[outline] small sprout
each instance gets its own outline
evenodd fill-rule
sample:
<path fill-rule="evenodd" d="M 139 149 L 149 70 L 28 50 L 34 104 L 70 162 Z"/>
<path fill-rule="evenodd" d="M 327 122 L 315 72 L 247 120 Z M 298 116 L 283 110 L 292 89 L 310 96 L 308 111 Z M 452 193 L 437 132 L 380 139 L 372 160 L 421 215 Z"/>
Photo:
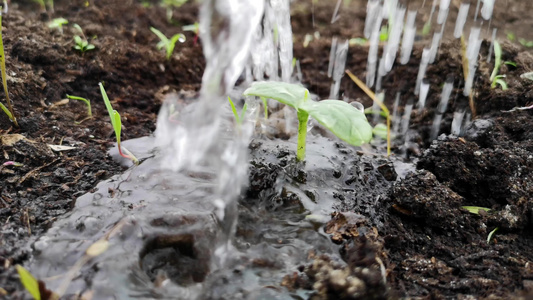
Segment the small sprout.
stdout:
<path fill-rule="evenodd" d="M 16 127 L 19 127 L 9 96 L 7 84 L 7 78 L 5 62 L 5 58 L 2 33 L 1 27 L 2 29 L 2 15 L 0 12 L 0 67 L 2 79 L 2 82 L 6 98 L 7 107 L 0 102 L 0 107 L 9 118 L 13 122 Z"/>
<path fill-rule="evenodd" d="M 499 228 L 500 227 L 496 227 L 495 229 L 490 232 L 487 238 L 487 244 L 489 244 L 491 239 L 492 239 L 492 237 Z"/>
<path fill-rule="evenodd" d="M 118 150 L 120 155 L 125 158 L 132 160 L 137 166 L 139 163 L 138 159 L 130 152 L 125 148 L 121 147 L 121 118 L 119 113 L 115 110 L 112 107 L 106 92 L 101 82 L 99 85 L 103 99 L 109 114 L 111 121 L 116 137 Z M 127 153 L 125 155 L 122 150 Z"/>
<path fill-rule="evenodd" d="M 157 45 L 157 49 L 160 50 L 164 48 L 165 48 L 166 52 L 166 59 L 169 60 L 174 50 L 176 42 L 179 41 L 182 43 L 185 42 L 186 38 L 182 33 L 175 34 L 171 39 L 168 39 L 162 32 L 157 29 L 151 26 L 150 30 L 159 37 L 160 41 Z"/>
<path fill-rule="evenodd" d="M 532 48 L 533 46 L 533 41 L 524 39 L 525 38 L 520 38 L 519 41 L 520 44 L 527 48 Z"/>
<path fill-rule="evenodd" d="M 235 105 L 228 95 L 228 100 L 229 102 L 233 113 L 238 126 L 239 127 L 241 126 L 244 120 L 244 117 L 247 110 L 247 103 L 245 103 L 240 114 L 240 116 L 238 113 L 236 109 Z"/>
<path fill-rule="evenodd" d="M 74 49 L 78 50 L 79 51 L 83 54 L 87 51 L 95 49 L 94 45 L 89 43 L 83 32 L 82 28 L 77 24 L 74 24 L 73 26 L 79 33 L 80 31 L 81 36 L 77 35 L 74 36 L 74 40 L 75 44 Z"/>
<path fill-rule="evenodd" d="M 507 76 L 503 75 L 497 75 L 493 81 L 491 85 L 491 88 L 494 88 L 499 84 L 504 92 L 506 90 L 508 89 L 508 85 L 507 84 L 502 78 L 504 78 Z"/>
<path fill-rule="evenodd" d="M 13 161 L 7 161 L 3 163 L 2 166 L 12 166 L 19 167 L 24 166 L 22 165 L 24 164 Z"/>
<path fill-rule="evenodd" d="M 508 89 L 507 83 L 501 78 L 505 78 L 505 75 L 498 75 L 499 70 L 502 63 L 502 50 L 501 46 L 498 41 L 494 41 L 494 47 L 495 63 L 494 68 L 491 74 L 490 78 L 491 84 L 491 88 L 494 88 L 499 84 L 504 91 Z"/>
<path fill-rule="evenodd" d="M 507 32 L 506 35 L 507 39 L 512 42 L 514 42 L 516 39 L 516 35 L 512 32 Z"/>
<path fill-rule="evenodd" d="M 64 18 L 56 18 L 54 19 L 48 23 L 48 27 L 51 29 L 57 29 L 62 35 L 63 33 L 63 25 L 64 25 L 68 24 L 68 20 Z"/>
<path fill-rule="evenodd" d="M 34 278 L 32 274 L 20 265 L 16 265 L 15 267 L 19 275 L 21 283 L 22 283 L 24 287 L 30 294 L 35 300 L 40 300 L 41 298 L 38 281 Z"/>
<path fill-rule="evenodd" d="M 51 12 L 55 11 L 54 10 L 54 4 L 53 0 L 32 0 L 35 2 L 40 5 L 42 11 L 45 12 L 47 9 L 47 5 Z"/>
<path fill-rule="evenodd" d="M 173 11 L 171 10 L 175 7 L 176 8 L 182 7 L 181 6 L 187 2 L 187 0 L 162 0 L 160 5 L 166 8 L 166 14 L 168 23 L 169 22 L 172 20 Z"/>
<path fill-rule="evenodd" d="M 310 116 L 314 118 L 338 137 L 352 145 L 358 146 L 371 140 L 372 136 L 372 129 L 363 112 L 343 101 L 337 100 L 324 100 L 317 102 L 309 99 L 309 91 L 298 85 L 281 82 L 256 82 L 244 92 L 244 96 L 256 96 L 262 98 L 269 98 L 280 102 L 296 109 L 298 121 L 297 159 L 302 162 L 305 158 L 307 127 L 308 120 Z"/>
<path fill-rule="evenodd" d="M 422 36 L 425 36 L 429 34 L 431 30 L 431 19 L 429 19 L 425 24 L 423 27 L 422 32 Z"/>
<path fill-rule="evenodd" d="M 67 93 L 66 97 L 69 99 L 83 101 L 87 105 L 88 111 L 87 113 L 89 118 L 92 118 L 92 113 L 90 100 L 81 97 L 69 95 Z"/>
<path fill-rule="evenodd" d="M 182 30 L 185 31 L 193 32 L 195 35 L 194 39 L 193 40 L 193 45 L 196 46 L 199 36 L 199 24 L 198 22 L 194 22 L 196 23 L 190 25 L 186 25 L 182 27 Z"/>
<path fill-rule="evenodd" d="M 379 123 L 374 127 L 372 131 L 374 136 L 376 136 L 382 138 L 383 140 L 387 140 L 388 133 L 388 129 L 386 124 L 382 123 Z"/>

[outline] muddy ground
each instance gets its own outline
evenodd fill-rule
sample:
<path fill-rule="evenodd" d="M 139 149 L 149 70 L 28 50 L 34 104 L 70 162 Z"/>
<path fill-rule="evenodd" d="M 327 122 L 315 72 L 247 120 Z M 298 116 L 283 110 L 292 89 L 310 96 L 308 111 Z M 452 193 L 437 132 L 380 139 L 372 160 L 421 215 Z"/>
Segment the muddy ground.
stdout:
<path fill-rule="evenodd" d="M 344 244 L 343 254 L 350 267 L 344 269 L 319 256 L 313 265 L 303 267 L 282 283 L 289 288 L 302 287 L 316 290 L 316 297 L 334 299 L 417 297 L 424 299 L 471 298 L 509 299 L 523 297 L 533 294 L 533 238 L 531 234 L 533 223 L 533 120 L 531 111 L 506 113 L 501 111 L 533 104 L 533 82 L 519 78 L 520 74 L 533 70 L 533 52 L 516 42 L 504 42 L 503 60 L 517 62 L 517 67 L 505 65 L 500 73 L 506 74 L 509 90 L 491 89 L 489 79 L 493 64 L 486 62 L 489 43 L 483 43 L 475 89 L 476 119 L 464 138 L 442 137 L 432 143 L 427 138 L 444 79 L 449 75 L 455 76 L 455 92 L 461 95 L 462 75 L 459 40 L 451 40 L 442 44 L 437 63 L 429 67 L 427 78 L 432 83 L 426 111 L 414 111 L 412 128 L 416 134 L 416 144 L 408 155 L 418 158 L 417 171 L 381 190 L 379 217 L 373 218 L 364 214 L 365 208 L 343 198 L 326 229 L 335 243 Z M 153 1 L 144 6 L 140 1 L 82 1 L 55 1 L 55 12 L 44 13 L 32 1 L 12 1 L 8 15 L 3 16 L 3 31 L 8 74 L 7 83 L 21 128 L 13 127 L 5 115 L 0 115 L 0 147 L 4 162 L 15 161 L 22 166 L 0 166 L 0 298 L 21 299 L 25 296 L 13 266 L 23 264 L 32 257 L 28 239 L 43 233 L 53 221 L 68 211 L 77 197 L 91 190 L 96 183 L 124 170 L 106 154 L 115 139 L 97 84 L 103 81 L 114 107 L 123 116 L 122 140 L 149 135 L 155 128 L 156 116 L 164 95 L 173 91 L 198 92 L 204 65 L 200 41 L 196 41 L 194 33 L 187 32 L 187 42 L 178 45 L 170 61 L 155 46 L 159 40 L 148 28 L 153 25 L 168 36 L 181 31 L 181 26 L 197 22 L 197 4 L 191 3 L 173 11 L 172 24 L 165 19 L 166 10 Z M 292 7 L 295 57 L 300 60 L 304 85 L 323 98 L 328 97 L 331 81 L 327 76 L 331 37 L 349 38 L 362 37 L 365 1 L 352 1 L 341 7 L 339 21 L 330 24 L 336 2 L 295 1 Z M 502 28 L 497 34 L 502 42 L 510 31 L 518 38 L 533 40 L 531 12 L 533 4 L 528 1 L 500 1 L 506 4 L 496 8 L 493 24 Z M 428 37 L 420 36 L 410 62 L 404 66 L 396 65 L 383 83 L 389 108 L 396 93 L 402 91 L 401 106 L 411 98 L 422 48 L 428 44 Z M 368 45 L 351 46 L 346 67 L 360 78 L 364 78 Z M 96 49 L 82 54 L 73 49 L 73 23 L 79 24 Z M 370 106 L 371 102 L 347 77 L 341 82 L 341 94 Z M 468 99 L 459 95 L 450 104 L 440 133 L 448 134 L 452 113 L 458 107 L 468 107 Z M 86 120 L 86 107 L 79 101 L 61 101 L 68 94 L 92 99 L 93 118 Z M 69 20 L 62 34 L 48 28 L 47 21 L 62 16 Z M 464 205 L 488 207 L 494 212 L 475 215 L 462 209 Z M 367 288 L 353 297 L 353 278 L 359 278 Z M 316 31 L 322 36 L 303 48 L 304 36 Z M 419 28 L 429 16 L 427 3 L 420 13 Z M 71 146 L 75 149 L 57 152 L 47 145 Z M 495 227 L 499 229 L 487 244 L 487 236 Z M 395 156 L 401 156 L 402 148 L 395 146 Z M 423 1 L 411 1 L 410 5 L 417 7 Z M 458 6 L 459 1 L 452 1 L 452 10 Z M 339 274 L 348 281 L 337 281 Z"/>

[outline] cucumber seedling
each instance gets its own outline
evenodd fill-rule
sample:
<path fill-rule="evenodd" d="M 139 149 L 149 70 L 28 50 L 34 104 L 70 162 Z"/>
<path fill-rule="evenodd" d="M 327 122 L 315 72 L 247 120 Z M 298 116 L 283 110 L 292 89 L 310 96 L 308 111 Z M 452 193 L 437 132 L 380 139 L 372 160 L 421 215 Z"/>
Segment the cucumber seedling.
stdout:
<path fill-rule="evenodd" d="M 352 145 L 358 146 L 371 140 L 372 136 L 372 128 L 368 122 L 364 113 L 346 102 L 338 100 L 324 100 L 317 102 L 309 99 L 309 91 L 303 87 L 298 85 L 280 82 L 256 82 L 244 92 L 244 96 L 256 96 L 262 98 L 269 98 L 280 102 L 296 109 L 298 121 L 297 158 L 300 161 L 305 160 L 307 127 L 308 120 L 310 116 L 317 120 L 317 121 L 341 139 Z"/>
<path fill-rule="evenodd" d="M 64 25 L 68 24 L 68 20 L 64 18 L 56 18 L 54 19 L 48 23 L 48 27 L 51 29 L 57 29 L 62 35 L 63 33 L 63 25 Z"/>
<path fill-rule="evenodd" d="M 164 48 L 166 51 L 166 59 L 169 60 L 174 50 L 176 42 L 180 41 L 181 43 L 185 42 L 186 38 L 182 33 L 179 33 L 172 36 L 169 40 L 162 32 L 157 29 L 151 26 L 150 30 L 159 37 L 160 40 L 156 46 L 158 50 L 160 50 Z"/>
<path fill-rule="evenodd" d="M 139 163 L 138 159 L 129 151 L 125 148 L 121 146 L 121 118 L 119 113 L 115 110 L 112 107 L 106 92 L 102 84 L 103 83 L 99 83 L 100 90 L 106 107 L 110 117 L 111 121 L 116 137 L 118 150 L 120 155 L 125 158 L 132 160 L 137 166 Z M 123 153 L 126 152 L 126 154 Z"/>
<path fill-rule="evenodd" d="M 5 62 L 5 58 L 2 33 L 1 27 L 2 29 L 2 15 L 0 11 L 0 69 L 2 78 L 2 82 L 6 98 L 7 108 L 4 104 L 0 103 L 0 107 L 9 118 L 13 122 L 16 127 L 19 127 L 9 96 L 7 84 L 7 79 Z"/>

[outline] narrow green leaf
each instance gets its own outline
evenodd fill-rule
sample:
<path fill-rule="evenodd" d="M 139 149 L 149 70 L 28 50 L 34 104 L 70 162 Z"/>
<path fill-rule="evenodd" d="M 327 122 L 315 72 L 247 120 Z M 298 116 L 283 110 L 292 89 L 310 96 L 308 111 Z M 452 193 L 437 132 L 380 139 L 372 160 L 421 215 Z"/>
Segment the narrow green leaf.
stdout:
<path fill-rule="evenodd" d="M 228 95 L 228 100 L 230 104 L 233 114 L 237 123 L 239 123 L 239 116 L 235 106 L 233 102 L 229 96 Z"/>
<path fill-rule="evenodd" d="M 465 209 L 471 213 L 480 215 L 479 214 L 479 211 L 482 210 L 486 212 L 490 212 L 491 210 L 490 208 L 474 206 L 462 206 L 463 209 Z"/>
<path fill-rule="evenodd" d="M 8 109 L 4 104 L 0 103 L 0 107 L 9 118 L 11 120 L 13 120 L 13 117 L 11 113 Z"/>
<path fill-rule="evenodd" d="M 372 136 L 372 128 L 368 122 L 364 113 L 347 103 L 339 100 L 324 100 L 319 102 L 309 101 L 304 103 L 299 109 L 306 111 L 311 116 L 341 139 L 352 145 L 358 146 L 371 140 Z"/>
<path fill-rule="evenodd" d="M 25 288 L 31 295 L 35 300 L 40 300 L 41 298 L 39 287 L 37 280 L 35 279 L 31 273 L 21 266 L 19 265 L 15 265 L 16 269 L 20 277 L 20 279 L 22 283 Z"/>
<path fill-rule="evenodd" d="M 282 103 L 290 106 L 296 109 L 304 102 L 308 99 L 308 90 L 301 86 L 296 85 L 282 82 L 264 82 L 257 82 L 253 83 L 251 87 L 244 91 L 244 96 L 254 96 L 268 98 L 273 99 Z"/>
<path fill-rule="evenodd" d="M 86 50 L 90 50 L 95 49 L 95 46 L 92 44 L 88 44 L 85 49 Z"/>
<path fill-rule="evenodd" d="M 492 237 L 499 228 L 500 227 L 496 227 L 495 229 L 490 232 L 487 238 L 487 243 L 489 244 Z"/>
<path fill-rule="evenodd" d="M 157 29 L 153 27 L 150 27 L 150 29 L 153 33 L 157 35 L 160 40 L 166 44 L 168 44 L 169 40 L 162 32 Z"/>
<path fill-rule="evenodd" d="M 121 118 L 119 113 L 115 110 L 113 112 L 113 120 L 112 124 L 116 135 L 117 143 L 118 144 L 120 144 L 121 140 Z"/>

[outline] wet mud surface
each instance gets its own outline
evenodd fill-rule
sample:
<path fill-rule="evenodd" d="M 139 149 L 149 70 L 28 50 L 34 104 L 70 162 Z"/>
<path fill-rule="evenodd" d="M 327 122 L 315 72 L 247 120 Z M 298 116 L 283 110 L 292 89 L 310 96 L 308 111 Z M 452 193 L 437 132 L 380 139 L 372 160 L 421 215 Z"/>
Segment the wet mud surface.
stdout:
<path fill-rule="evenodd" d="M 533 295 L 533 141 L 532 111 L 501 112 L 515 107 L 533 104 L 533 82 L 520 78 L 520 74 L 533 70 L 533 51 L 515 42 L 503 42 L 503 60 L 517 62 L 517 67 L 503 66 L 500 73 L 505 74 L 509 90 L 491 89 L 489 78 L 494 63 L 486 63 L 489 43 L 483 42 L 474 95 L 477 117 L 463 138 L 448 136 L 453 112 L 459 107 L 468 107 L 468 99 L 462 96 L 462 72 L 459 40 L 449 40 L 443 43 L 436 63 L 428 67 L 427 77 L 431 84 L 426 111 L 413 111 L 410 129 L 416 133 L 417 150 L 410 154 L 418 160 L 416 171 L 402 178 L 393 167 L 393 160 L 403 160 L 400 143 L 395 144 L 393 159 L 358 152 L 335 141 L 320 137 L 314 140 L 327 144 L 329 158 L 334 166 L 305 173 L 294 160 L 293 148 L 280 142 L 280 147 L 262 147 L 272 142 L 258 136 L 250 146 L 252 154 L 249 188 L 241 205 L 245 211 L 255 208 L 255 217 L 242 213 L 237 239 L 254 237 L 256 233 L 245 224 L 261 222 L 261 210 L 303 212 L 303 201 L 320 211 L 320 198 L 335 210 L 323 228 L 332 243 L 339 246 L 342 263 L 319 253 L 305 253 L 311 262 L 296 268 L 279 283 L 288 290 L 309 289 L 311 299 L 380 299 L 410 297 L 421 299 L 527 299 Z M 3 32 L 8 74 L 7 83 L 21 128 L 14 128 L 4 114 L 0 116 L 0 148 L 4 162 L 13 161 L 23 166 L 0 165 L 0 299 L 24 299 L 25 293 L 12 266 L 30 262 L 34 252 L 29 241 L 43 234 L 53 222 L 73 208 L 77 197 L 94 190 L 97 183 L 125 170 L 106 153 L 114 141 L 114 134 L 97 86 L 98 82 L 104 82 L 113 105 L 122 115 L 122 140 L 149 135 L 155 128 L 156 117 L 165 94 L 176 90 L 192 96 L 199 90 L 204 64 L 200 41 L 196 42 L 194 34 L 187 31 L 187 42 L 178 45 L 169 62 L 155 46 L 159 40 L 148 28 L 156 27 L 168 36 L 181 31 L 181 27 L 198 21 L 196 4 L 188 4 L 174 11 L 172 25 L 165 20 L 165 10 L 154 2 L 147 8 L 138 1 L 89 1 L 55 1 L 55 11 L 50 17 L 30 1 L 12 1 L 9 13 L 3 16 Z M 349 38 L 362 37 L 365 1 L 355 1 L 340 10 L 340 20 L 330 25 L 336 2 L 296 1 L 292 7 L 294 55 L 300 62 L 304 85 L 322 98 L 327 98 L 332 81 L 327 75 L 331 37 Z M 387 105 L 391 106 L 396 92 L 402 92 L 401 107 L 411 98 L 422 48 L 427 45 L 427 37 L 421 36 L 408 65 L 396 65 L 383 81 Z M 502 42 L 506 31 L 512 31 L 516 36 L 531 40 L 531 4 L 527 1 L 517 1 L 505 7 L 496 7 L 494 24 L 503 26 L 498 35 Z M 440 97 L 441 86 L 448 75 L 453 75 L 457 96 L 448 106 L 438 140 L 428 141 L 431 122 Z M 368 45 L 350 46 L 346 68 L 364 79 Z M 72 49 L 73 23 L 78 23 L 96 49 L 82 54 Z M 341 83 L 341 95 L 371 106 L 371 101 L 346 76 Z M 154 239 L 142 261 L 172 258 L 165 243 Z M 94 117 L 86 120 L 86 106 L 77 100 L 63 101 L 67 93 L 91 99 Z M 66 17 L 69 21 L 62 34 L 48 28 L 46 23 L 53 17 Z M 194 259 L 187 235 L 171 243 Z M 207 271 L 202 266 L 196 275 L 175 274 L 182 281 L 202 281 Z M 477 215 L 466 211 L 462 206 L 490 207 L 490 212 Z M 305 35 L 320 31 L 320 37 L 303 46 Z M 324 190 L 308 187 L 309 182 L 324 182 Z M 54 151 L 48 145 L 72 146 L 70 150 Z M 255 261 L 266 268 L 275 261 Z M 427 3 L 419 23 L 427 17 Z M 169 264 L 180 265 L 188 262 L 176 260 Z M 488 234 L 496 228 L 496 232 L 487 243 Z M 286 183 L 281 190 L 274 187 L 280 182 Z M 370 152 L 384 153 L 382 149 L 371 148 Z M 225 290 L 227 299 L 231 299 L 231 290 Z M 213 293 L 208 298 L 221 298 Z"/>

